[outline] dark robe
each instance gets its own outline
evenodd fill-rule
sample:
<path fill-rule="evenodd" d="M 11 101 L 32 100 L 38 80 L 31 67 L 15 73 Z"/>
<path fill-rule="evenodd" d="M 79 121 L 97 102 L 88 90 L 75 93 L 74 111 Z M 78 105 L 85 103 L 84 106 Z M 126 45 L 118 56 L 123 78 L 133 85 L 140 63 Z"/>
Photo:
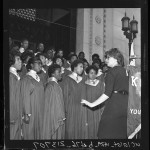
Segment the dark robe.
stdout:
<path fill-rule="evenodd" d="M 70 67 L 70 65 L 65 58 L 62 59 L 64 60 L 63 67 L 66 68 Z"/>
<path fill-rule="evenodd" d="M 78 83 L 73 79 L 71 77 L 67 76 L 64 80 L 62 86 L 63 93 L 64 99 L 65 110 L 66 116 L 65 135 L 65 139 L 84 139 L 84 133 L 82 131 L 82 115 L 81 115 L 83 110 L 83 106 L 81 104 L 81 98 L 82 88 L 83 84 L 82 81 Z"/>
<path fill-rule="evenodd" d="M 19 107 L 19 102 L 20 104 L 19 100 L 20 88 L 20 80 L 18 80 L 16 76 L 12 73 L 10 73 L 9 78 L 9 86 L 10 92 L 9 90 L 10 97 L 10 101 L 9 99 L 10 103 L 10 139 L 13 140 L 17 140 L 21 139 L 21 130 L 20 126 L 21 118 Z"/>
<path fill-rule="evenodd" d="M 85 109 L 85 116 L 84 120 L 85 124 L 84 128 L 86 128 L 86 134 L 85 139 L 97 139 L 97 135 L 99 123 L 101 118 L 102 113 L 104 109 L 104 102 L 103 104 L 96 106 L 98 107 L 91 108 L 87 106 L 84 105 Z M 90 85 L 85 83 L 83 88 L 82 95 L 83 97 L 82 98 L 87 100 L 88 101 L 92 103 L 93 102 L 99 98 L 104 92 L 104 82 L 103 82 L 99 80 L 99 82 L 96 86 Z"/>
<path fill-rule="evenodd" d="M 42 69 L 41 72 L 37 75 L 39 75 L 40 79 L 42 82 L 44 86 L 45 86 L 48 81 L 48 69 L 49 67 L 48 66 L 44 66 L 44 68 L 46 72 L 46 74 Z"/>
<path fill-rule="evenodd" d="M 22 108 L 22 115 L 31 114 L 29 124 L 27 124 L 23 121 L 22 129 L 23 135 L 24 140 L 32 140 L 41 139 L 42 133 L 43 122 L 44 106 L 44 89 L 43 85 L 41 81 L 39 82 L 37 81 L 32 77 L 28 75 L 26 75 L 21 81 L 21 88 L 20 90 L 21 94 L 20 96 L 22 104 L 21 106 Z"/>
<path fill-rule="evenodd" d="M 62 120 L 65 118 L 64 105 L 63 96 L 62 91 L 59 85 L 54 81 L 49 81 L 47 84 L 45 91 L 45 104 L 44 113 L 43 130 L 43 135 L 42 139 L 64 139 L 65 128 L 64 124 L 66 122 Z"/>
<path fill-rule="evenodd" d="M 58 82 L 62 89 L 62 83 L 65 78 L 70 74 L 73 72 L 69 70 L 68 70 L 65 68 L 63 73 L 61 74 L 62 78 L 59 82 Z"/>
<path fill-rule="evenodd" d="M 24 63 L 21 69 L 18 73 L 19 74 L 22 79 L 26 74 L 28 72 L 26 67 Z"/>

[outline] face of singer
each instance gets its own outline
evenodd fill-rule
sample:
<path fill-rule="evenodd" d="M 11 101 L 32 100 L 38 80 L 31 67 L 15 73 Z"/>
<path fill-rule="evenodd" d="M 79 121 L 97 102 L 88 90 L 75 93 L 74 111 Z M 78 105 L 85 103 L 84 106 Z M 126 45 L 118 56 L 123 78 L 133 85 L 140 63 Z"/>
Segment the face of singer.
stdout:
<path fill-rule="evenodd" d="M 75 72 L 79 75 L 81 75 L 83 71 L 83 65 L 84 64 L 80 63 L 76 66 L 78 67 L 75 67 Z"/>
<path fill-rule="evenodd" d="M 62 76 L 61 78 L 61 69 L 59 68 L 57 69 L 56 69 L 53 75 L 53 78 L 54 76 L 57 80 L 61 80 Z"/>
<path fill-rule="evenodd" d="M 58 56 L 63 57 L 63 51 L 59 50 L 58 55 L 57 53 Z"/>
<path fill-rule="evenodd" d="M 38 73 L 41 71 L 42 65 L 41 61 L 37 61 L 32 65 L 32 69 Z"/>
<path fill-rule="evenodd" d="M 46 60 L 45 56 L 42 56 L 41 54 L 40 58 L 43 66 L 46 65 Z"/>
<path fill-rule="evenodd" d="M 89 72 L 88 76 L 90 80 L 92 80 L 96 79 L 96 71 L 93 69 L 92 68 Z"/>
<path fill-rule="evenodd" d="M 16 56 L 15 58 L 15 62 L 13 66 L 15 68 L 17 69 L 15 70 L 21 70 L 22 64 L 22 62 L 19 56 Z"/>
<path fill-rule="evenodd" d="M 76 56 L 72 56 L 70 62 L 71 63 L 73 63 L 76 59 L 77 61 L 77 57 Z"/>
<path fill-rule="evenodd" d="M 89 66 L 87 62 L 84 62 L 84 70 L 86 70 L 88 66 Z"/>
<path fill-rule="evenodd" d="M 63 65 L 62 60 L 59 58 L 57 58 L 56 63 L 57 64 L 61 66 Z"/>

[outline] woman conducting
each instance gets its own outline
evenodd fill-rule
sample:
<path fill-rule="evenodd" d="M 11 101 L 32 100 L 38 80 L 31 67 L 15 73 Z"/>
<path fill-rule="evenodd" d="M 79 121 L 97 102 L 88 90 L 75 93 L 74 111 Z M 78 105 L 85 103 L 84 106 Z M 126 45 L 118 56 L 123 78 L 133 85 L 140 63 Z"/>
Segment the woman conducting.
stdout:
<path fill-rule="evenodd" d="M 126 73 L 126 71 L 124 67 L 124 60 L 123 56 L 117 48 L 113 48 L 106 52 L 106 62 L 108 67 L 111 67 L 108 72 L 105 79 L 105 91 L 95 102 L 91 103 L 83 99 L 82 99 L 81 103 L 86 105 L 90 107 L 94 107 L 106 101 L 105 106 L 104 112 L 103 112 L 101 120 L 99 124 L 98 134 L 97 135 L 99 139 L 126 139 L 127 137 L 127 116 L 128 96 L 128 77 Z"/>

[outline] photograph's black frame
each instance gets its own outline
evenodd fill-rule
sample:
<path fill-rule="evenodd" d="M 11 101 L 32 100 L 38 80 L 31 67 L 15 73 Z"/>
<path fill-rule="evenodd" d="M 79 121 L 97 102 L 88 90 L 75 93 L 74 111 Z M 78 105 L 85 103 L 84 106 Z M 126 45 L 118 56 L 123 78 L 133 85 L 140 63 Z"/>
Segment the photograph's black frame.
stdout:
<path fill-rule="evenodd" d="M 121 140 L 58 140 L 52 141 L 48 140 L 44 141 L 44 140 L 37 141 L 31 140 L 32 141 L 22 140 L 10 140 L 9 137 L 9 59 L 8 54 L 9 46 L 8 48 L 9 26 L 9 22 L 8 17 L 9 19 L 8 9 L 11 8 L 46 8 L 49 6 L 47 2 L 42 3 L 34 2 L 37 4 L 34 4 L 27 0 L 23 2 L 22 1 L 8 0 L 3 0 L 3 86 L 3 99 L 2 104 L 4 108 L 4 124 L 1 134 L 3 139 L 2 141 L 2 149 L 26 149 L 24 148 L 36 149 L 35 143 L 38 147 L 38 149 L 43 149 L 46 141 L 50 149 L 59 148 L 65 148 L 63 149 L 70 148 L 75 148 L 79 149 L 84 147 L 82 143 L 84 143 L 88 146 L 85 148 L 91 148 L 93 143 L 93 149 L 116 149 L 114 148 L 121 149 L 137 149 L 135 150 L 141 149 L 145 150 L 149 149 L 149 126 L 148 99 L 149 101 L 148 92 L 148 0 L 119 0 L 113 1 L 109 0 L 105 0 L 101 3 L 102 2 L 94 2 L 87 5 L 87 2 L 79 3 L 77 5 L 76 1 L 70 1 L 72 6 L 68 6 L 69 2 L 65 1 L 57 2 L 51 4 L 50 7 L 57 8 L 67 7 L 70 8 L 74 7 L 77 8 L 141 8 L 141 63 L 141 67 L 142 89 L 141 87 L 142 93 L 141 99 L 142 107 L 142 114 L 141 118 L 142 120 L 141 139 Z M 100 147 L 96 147 L 98 142 L 101 142 Z M 127 147 L 122 145 L 122 147 L 120 143 L 126 143 Z M 116 145 L 113 147 L 109 146 L 111 145 Z M 46 144 L 45 147 L 46 149 Z"/>

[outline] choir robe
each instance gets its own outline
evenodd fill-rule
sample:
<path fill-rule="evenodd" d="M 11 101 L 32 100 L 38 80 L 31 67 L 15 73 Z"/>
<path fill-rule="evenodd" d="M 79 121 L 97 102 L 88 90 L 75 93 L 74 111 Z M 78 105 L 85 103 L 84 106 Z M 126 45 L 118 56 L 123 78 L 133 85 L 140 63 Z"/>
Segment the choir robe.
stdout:
<path fill-rule="evenodd" d="M 25 64 L 23 64 L 21 69 L 22 70 L 18 72 L 21 78 L 23 78 L 27 73 L 28 72 Z"/>
<path fill-rule="evenodd" d="M 83 81 L 86 81 L 88 77 L 88 74 L 84 71 L 82 75 L 83 79 Z"/>
<path fill-rule="evenodd" d="M 64 69 L 61 75 L 62 77 L 62 79 L 58 82 L 62 89 L 62 83 L 65 78 L 72 73 L 71 69 L 69 70 L 65 68 Z"/>
<path fill-rule="evenodd" d="M 78 83 L 73 79 L 69 76 L 67 76 L 64 80 L 62 84 L 63 96 L 64 96 L 65 114 L 66 118 L 65 131 L 65 139 L 84 139 L 84 133 L 82 131 L 82 115 L 83 107 L 81 103 L 81 97 L 83 82 L 81 81 Z"/>
<path fill-rule="evenodd" d="M 10 103 L 10 139 L 13 140 L 17 140 L 21 139 L 21 125 L 20 127 L 21 118 L 19 106 L 20 104 L 19 98 L 20 90 L 20 80 L 18 80 L 16 76 L 12 73 L 10 71 L 9 78 L 9 85 L 10 101 L 9 99 Z"/>
<path fill-rule="evenodd" d="M 104 103 L 101 103 L 103 104 L 97 106 L 93 108 L 87 107 L 89 106 L 84 105 L 85 110 L 83 111 L 85 111 L 84 115 L 86 116 L 82 117 L 85 119 L 81 120 L 84 122 L 84 127 L 86 130 L 85 129 L 86 134 L 85 135 L 85 139 L 97 139 L 97 135 L 99 124 L 103 110 L 104 110 Z M 95 86 L 92 84 L 87 84 L 86 82 L 88 81 L 85 82 L 84 86 L 82 90 L 82 98 L 87 100 L 88 101 L 92 103 L 93 102 L 99 98 L 104 92 L 104 82 L 100 81 L 102 80 L 97 80 L 97 84 L 95 84 Z"/>
<path fill-rule="evenodd" d="M 62 59 L 64 60 L 63 67 L 66 68 L 70 67 L 70 65 L 65 58 Z"/>
<path fill-rule="evenodd" d="M 24 140 L 32 140 L 41 139 L 42 133 L 43 120 L 44 110 L 44 89 L 43 84 L 40 80 L 40 82 L 37 81 L 32 77 L 28 75 L 26 75 L 21 81 L 20 93 L 20 97 L 21 101 L 22 116 L 26 114 L 31 114 L 29 124 L 27 124 L 23 121 L 22 129 L 23 137 Z"/>
<path fill-rule="evenodd" d="M 37 75 L 39 75 L 40 79 L 42 82 L 45 88 L 47 81 L 48 83 L 48 68 L 50 67 L 46 66 L 42 67 L 44 68 L 46 72 L 45 73 L 42 69 L 41 72 Z"/>
<path fill-rule="evenodd" d="M 65 126 L 64 126 L 65 121 L 62 120 L 65 119 L 64 104 L 62 91 L 59 85 L 59 84 L 54 81 L 49 81 L 47 84 L 45 91 L 45 104 L 44 113 L 43 130 L 43 135 L 42 139 L 64 139 L 65 130 Z"/>

